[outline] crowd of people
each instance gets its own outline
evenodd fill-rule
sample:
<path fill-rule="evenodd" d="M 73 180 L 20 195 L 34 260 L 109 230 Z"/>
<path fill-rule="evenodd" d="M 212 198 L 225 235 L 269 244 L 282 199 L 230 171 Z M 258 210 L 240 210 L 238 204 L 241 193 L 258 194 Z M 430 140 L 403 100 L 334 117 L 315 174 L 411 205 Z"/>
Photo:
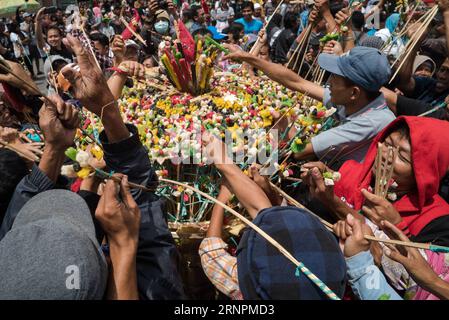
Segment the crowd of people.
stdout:
<path fill-rule="evenodd" d="M 335 126 L 312 137 L 304 149 L 290 156 L 301 167 L 300 184 L 290 195 L 309 209 L 299 208 L 274 188 L 267 176 L 262 176 L 256 163 L 246 174 L 228 157 L 227 146 L 213 134 L 203 133 L 203 149 L 222 178 L 217 200 L 227 204 L 234 196 L 255 225 L 269 234 L 323 283 L 318 286 L 253 227 L 243 228 L 236 252 L 230 250 L 223 233 L 225 208 L 217 203 L 210 213 L 207 233 L 197 249 L 205 275 L 221 294 L 228 299 L 293 299 L 426 300 L 449 299 L 449 150 L 445 140 L 449 130 L 449 0 L 408 1 L 407 8 L 386 0 L 352 1 L 338 0 L 294 1 L 284 0 L 250 1 L 94 0 L 63 8 L 42 8 L 35 14 L 18 7 L 16 15 L 0 21 L 0 284 L 0 299 L 188 299 L 179 268 L 179 253 L 167 223 L 167 210 L 163 198 L 151 191 L 159 182 L 148 152 L 140 141 L 138 127 L 124 121 L 117 104 L 125 86 L 133 86 L 129 79 L 165 75 L 166 71 L 160 58 L 180 32 L 180 23 L 196 38 L 212 38 L 223 51 L 214 62 L 221 72 L 239 72 L 248 77 L 266 76 L 298 94 L 320 101 L 328 109 L 335 108 Z M 89 176 L 74 188 L 74 180 L 64 173 L 63 165 L 73 161 L 67 151 L 73 145 L 83 109 L 99 117 L 103 130 L 96 139 L 102 147 L 103 159 L 77 159 L 111 174 L 101 177 Z M 279 143 L 287 143 L 298 134 L 288 115 L 274 115 L 276 128 L 285 133 Z M 421 17 L 437 6 L 436 16 L 426 25 Z M 420 249 L 406 244 L 430 243 L 440 250 Z M 384 182 L 379 175 L 389 169 L 391 174 Z M 340 177 L 328 184 L 327 173 Z M 36 80 L 43 73 L 45 90 Z M 386 242 L 390 239 L 403 242 L 397 245 Z M 324 69 L 319 82 L 315 74 Z M 383 197 L 377 190 L 384 183 Z"/>

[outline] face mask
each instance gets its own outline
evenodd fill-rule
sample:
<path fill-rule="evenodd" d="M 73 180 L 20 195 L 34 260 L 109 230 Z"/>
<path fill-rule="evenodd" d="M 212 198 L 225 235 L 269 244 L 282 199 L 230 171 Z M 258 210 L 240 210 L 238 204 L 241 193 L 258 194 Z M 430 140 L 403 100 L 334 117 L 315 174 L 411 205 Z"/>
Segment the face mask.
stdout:
<path fill-rule="evenodd" d="M 157 33 L 158 32 L 160 34 L 166 34 L 168 30 L 169 26 L 169 23 L 166 21 L 160 20 L 162 21 L 158 21 L 154 26 Z"/>

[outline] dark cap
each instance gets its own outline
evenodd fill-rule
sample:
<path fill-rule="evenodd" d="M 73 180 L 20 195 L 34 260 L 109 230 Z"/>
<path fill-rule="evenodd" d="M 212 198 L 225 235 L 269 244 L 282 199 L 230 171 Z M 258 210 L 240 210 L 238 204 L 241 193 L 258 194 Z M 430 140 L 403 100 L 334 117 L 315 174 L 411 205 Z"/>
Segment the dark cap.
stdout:
<path fill-rule="evenodd" d="M 390 65 L 385 54 L 374 48 L 358 46 L 346 53 L 340 56 L 324 53 L 319 55 L 318 60 L 319 65 L 325 70 L 346 78 L 368 91 L 377 92 L 389 80 L 391 73 Z"/>
<path fill-rule="evenodd" d="M 105 292 L 108 273 L 106 261 L 95 236 L 95 229 L 89 209 L 84 200 L 77 194 L 64 190 L 52 190 L 38 194 L 26 203 L 18 214 L 11 229 L 0 242 L 0 299 L 50 299 L 73 300 L 102 299 Z"/>

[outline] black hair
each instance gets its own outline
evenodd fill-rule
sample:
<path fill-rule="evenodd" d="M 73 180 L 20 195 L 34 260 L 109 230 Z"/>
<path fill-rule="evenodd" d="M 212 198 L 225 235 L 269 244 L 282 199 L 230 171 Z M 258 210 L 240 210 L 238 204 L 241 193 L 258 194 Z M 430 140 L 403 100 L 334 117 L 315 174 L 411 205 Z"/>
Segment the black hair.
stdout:
<path fill-rule="evenodd" d="M 209 35 L 211 36 L 212 34 L 210 30 L 206 28 L 199 28 L 195 30 L 192 34 L 193 38 L 194 37 L 197 35 L 203 35 L 201 36 Z"/>
<path fill-rule="evenodd" d="M 235 23 L 232 23 L 230 27 L 229 27 L 231 32 L 232 32 L 231 30 L 239 30 L 237 31 L 242 32 L 244 31 L 244 27 L 243 24 L 237 22 L 233 22 Z"/>
<path fill-rule="evenodd" d="M 105 46 L 105 47 L 109 45 L 109 40 L 107 36 L 102 33 L 101 33 L 97 32 L 99 33 L 94 33 L 90 35 L 90 39 L 93 41 L 98 41 L 101 45 Z"/>
<path fill-rule="evenodd" d="M 296 27 L 297 27 L 297 16 L 295 13 L 291 12 L 287 12 L 284 17 L 284 25 L 285 29 L 292 29 Z"/>
<path fill-rule="evenodd" d="M 244 1 L 242 4 L 241 8 L 242 12 L 244 9 L 249 7 L 249 9 L 250 7 L 253 12 L 254 10 L 254 3 L 250 1 Z"/>
<path fill-rule="evenodd" d="M 357 29 L 362 29 L 365 24 L 365 19 L 363 13 L 360 11 L 354 11 L 351 18 L 352 22 L 352 25 Z"/>
<path fill-rule="evenodd" d="M 46 35 L 48 35 L 48 32 L 51 30 L 56 30 L 58 31 L 60 36 L 62 37 L 63 35 L 63 33 L 59 27 L 55 26 L 49 26 L 46 30 Z"/>
<path fill-rule="evenodd" d="M 333 17 L 335 17 L 337 13 L 343 9 L 345 7 L 343 3 L 339 2 L 331 2 L 329 6 L 330 11 Z"/>
<path fill-rule="evenodd" d="M 239 29 L 230 27 L 228 27 L 224 29 L 223 28 L 222 33 L 227 35 L 230 34 L 231 34 L 232 38 L 233 41 L 237 43 L 238 43 L 239 39 L 240 41 L 241 35 Z"/>
<path fill-rule="evenodd" d="M 0 176 L 2 177 L 0 180 L 0 225 L 3 219 L 3 218 L 15 189 L 17 185 L 29 172 L 29 171 L 25 162 L 18 154 L 10 150 L 6 149 L 0 149 Z"/>
<path fill-rule="evenodd" d="M 183 18 L 190 20 L 193 20 L 193 13 L 191 9 L 189 8 L 184 10 L 183 11 Z"/>
<path fill-rule="evenodd" d="M 202 7 L 197 5 L 193 5 L 190 7 L 191 13 L 191 15 L 192 19 L 198 16 L 199 16 L 198 12 Z"/>
<path fill-rule="evenodd" d="M 406 122 L 402 122 L 391 132 L 395 132 L 399 133 L 401 138 L 404 138 L 410 141 L 410 131 L 409 127 Z"/>
<path fill-rule="evenodd" d="M 52 62 L 52 69 L 57 73 L 65 66 L 68 64 L 66 60 L 62 59 L 57 59 L 53 61 Z"/>
<path fill-rule="evenodd" d="M 370 91 L 364 88 L 359 85 L 355 84 L 354 82 L 349 79 L 345 77 L 342 77 L 344 80 L 346 86 L 356 86 L 363 90 L 369 100 L 373 100 L 375 99 L 381 94 L 380 91 Z"/>

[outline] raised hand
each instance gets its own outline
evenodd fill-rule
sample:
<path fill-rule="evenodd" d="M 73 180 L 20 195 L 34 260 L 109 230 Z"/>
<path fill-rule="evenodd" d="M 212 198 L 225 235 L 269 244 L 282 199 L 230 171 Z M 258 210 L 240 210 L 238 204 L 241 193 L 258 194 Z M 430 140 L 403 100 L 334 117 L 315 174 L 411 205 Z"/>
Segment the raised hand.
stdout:
<path fill-rule="evenodd" d="M 45 103 L 40 110 L 39 115 L 39 125 L 45 137 L 46 146 L 50 146 L 63 151 L 72 145 L 80 121 L 79 116 L 79 111 L 71 105 L 66 103 L 57 95 L 49 96 L 49 98 L 54 104 Z"/>
<path fill-rule="evenodd" d="M 340 244 L 345 257 L 351 257 L 361 252 L 369 250 L 370 246 L 370 242 L 363 237 L 366 235 L 372 235 L 371 229 L 365 224 L 359 220 L 354 218 L 351 214 L 347 214 L 346 220 L 341 220 L 336 223 L 333 227 L 334 233 L 338 236 L 340 240 Z"/>
<path fill-rule="evenodd" d="M 69 35 L 64 39 L 65 45 L 72 49 L 76 56 L 78 61 L 79 71 L 73 68 L 66 66 L 61 71 L 64 76 L 72 85 L 72 92 L 76 99 L 80 100 L 84 107 L 99 116 L 102 114 L 102 108 L 115 100 L 100 69 L 98 67 L 91 52 L 85 49 L 81 44 L 79 40 L 70 35 Z"/>
<path fill-rule="evenodd" d="M 380 227 L 381 220 L 386 220 L 394 224 L 399 224 L 402 220 L 402 218 L 398 212 L 394 207 L 389 201 L 366 190 L 362 188 L 362 193 L 366 200 L 362 209 L 363 213 L 374 223 Z"/>
<path fill-rule="evenodd" d="M 338 41 L 334 40 L 329 40 L 325 45 L 323 49 L 323 53 L 325 53 L 337 55 L 341 55 L 343 54 L 343 50 L 341 45 Z"/>
<path fill-rule="evenodd" d="M 95 214 L 96 218 L 100 223 L 107 236 L 108 240 L 111 245 L 115 245 L 122 248 L 129 246 L 137 246 L 141 214 L 140 209 L 131 195 L 127 176 L 121 175 L 115 175 L 122 178 L 120 184 L 111 179 L 106 182 L 103 194 L 98 204 Z"/>

